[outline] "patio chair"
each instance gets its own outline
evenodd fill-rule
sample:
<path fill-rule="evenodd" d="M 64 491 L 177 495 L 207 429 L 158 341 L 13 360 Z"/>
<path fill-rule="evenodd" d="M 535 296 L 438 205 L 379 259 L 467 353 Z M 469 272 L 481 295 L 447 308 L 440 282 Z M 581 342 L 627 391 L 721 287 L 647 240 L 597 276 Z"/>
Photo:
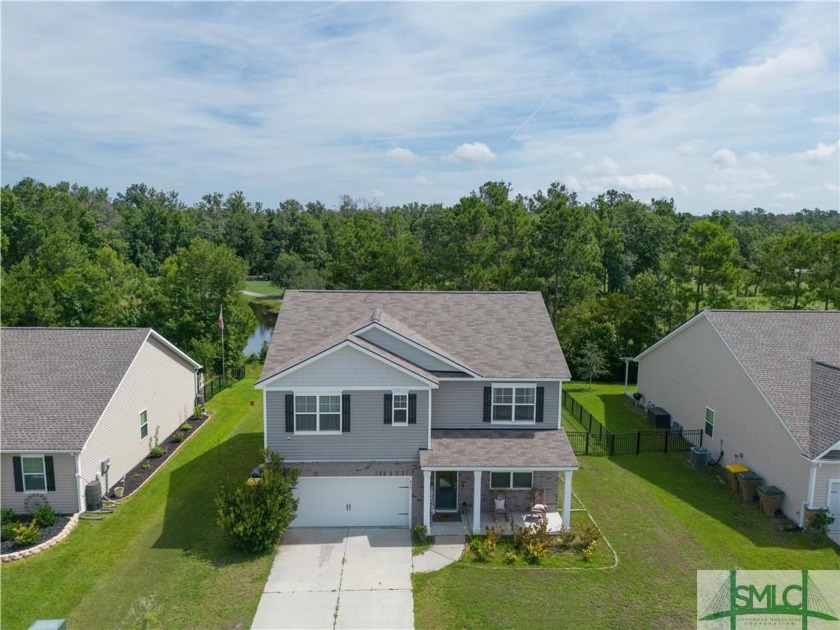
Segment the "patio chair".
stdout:
<path fill-rule="evenodd" d="M 506 500 L 506 493 L 501 490 L 496 490 L 494 493 L 494 517 L 503 516 L 505 521 L 511 520 L 511 513 Z"/>
<path fill-rule="evenodd" d="M 544 519 L 547 515 L 547 507 L 545 501 L 545 491 L 543 488 L 532 488 L 532 499 L 530 509 L 530 516 L 542 516 Z"/>

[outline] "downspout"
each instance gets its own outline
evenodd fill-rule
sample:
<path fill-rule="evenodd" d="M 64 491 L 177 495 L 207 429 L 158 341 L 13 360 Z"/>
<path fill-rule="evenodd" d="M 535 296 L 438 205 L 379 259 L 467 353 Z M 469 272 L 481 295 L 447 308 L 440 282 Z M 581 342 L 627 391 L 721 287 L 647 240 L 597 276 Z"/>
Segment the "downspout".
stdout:
<path fill-rule="evenodd" d="M 816 473 L 821 464 L 810 460 L 809 486 L 807 503 L 803 506 L 809 509 L 813 508 L 816 480 Z M 800 514 L 800 519 L 799 526 L 803 528 L 804 524 L 805 510 L 803 509 Z"/>
<path fill-rule="evenodd" d="M 79 510 L 79 514 L 85 511 L 85 507 L 83 499 L 82 484 L 83 480 L 81 470 L 80 453 L 74 453 L 73 455 L 75 462 L 75 474 L 77 482 L 76 484 L 77 498 Z"/>
<path fill-rule="evenodd" d="M 428 412 L 427 443 L 427 450 L 431 450 L 431 437 L 432 415 L 432 391 L 430 387 L 427 391 L 428 393 Z"/>

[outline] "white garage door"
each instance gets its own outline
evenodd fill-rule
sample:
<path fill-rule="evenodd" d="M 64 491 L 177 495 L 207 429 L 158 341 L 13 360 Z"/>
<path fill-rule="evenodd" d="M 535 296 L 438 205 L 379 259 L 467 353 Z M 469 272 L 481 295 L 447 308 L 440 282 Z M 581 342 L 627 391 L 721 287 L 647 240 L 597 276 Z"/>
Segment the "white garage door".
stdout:
<path fill-rule="evenodd" d="M 411 477 L 300 477 L 295 493 L 299 501 L 296 519 L 292 523 L 293 527 L 375 526 L 388 527 L 409 527 L 411 492 Z"/>

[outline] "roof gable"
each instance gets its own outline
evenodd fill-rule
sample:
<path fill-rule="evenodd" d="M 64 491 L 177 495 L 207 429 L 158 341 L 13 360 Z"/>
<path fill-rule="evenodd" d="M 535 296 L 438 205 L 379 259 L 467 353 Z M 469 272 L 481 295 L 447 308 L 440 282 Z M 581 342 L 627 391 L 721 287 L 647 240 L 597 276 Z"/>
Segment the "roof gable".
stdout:
<path fill-rule="evenodd" d="M 2 366 L 3 411 L 2 450 L 80 450 L 84 444 L 151 330 L 147 328 L 118 329 L 22 328 L 2 328 L 0 332 L 0 362 Z"/>
<path fill-rule="evenodd" d="M 264 379 L 287 367 L 294 356 L 311 356 L 324 340 L 336 336 L 340 338 L 362 329 L 374 321 L 436 352 L 486 378 L 520 378 L 569 379 L 570 373 L 541 296 L 538 292 L 427 292 L 291 291 L 286 293 L 263 370 Z"/>

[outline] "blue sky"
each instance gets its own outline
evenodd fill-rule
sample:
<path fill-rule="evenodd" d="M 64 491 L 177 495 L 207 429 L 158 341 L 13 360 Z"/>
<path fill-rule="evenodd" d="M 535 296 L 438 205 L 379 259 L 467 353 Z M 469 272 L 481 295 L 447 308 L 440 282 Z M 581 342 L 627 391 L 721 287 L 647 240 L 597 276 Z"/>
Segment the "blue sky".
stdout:
<path fill-rule="evenodd" d="M 510 182 L 517 193 L 531 194 L 559 180 L 587 200 L 613 187 L 643 199 L 674 197 L 678 210 L 701 214 L 717 208 L 742 210 L 759 206 L 778 213 L 807 207 L 838 208 L 840 176 L 840 3 L 825 3 L 327 3 L 24 3 L 2 2 L 2 182 L 9 185 L 28 175 L 51 184 L 61 180 L 108 188 L 113 195 L 135 182 L 177 192 L 190 204 L 210 192 L 244 191 L 249 199 L 273 206 L 288 198 L 336 205 L 342 193 L 388 205 L 417 201 L 452 203 L 490 179 Z"/>

